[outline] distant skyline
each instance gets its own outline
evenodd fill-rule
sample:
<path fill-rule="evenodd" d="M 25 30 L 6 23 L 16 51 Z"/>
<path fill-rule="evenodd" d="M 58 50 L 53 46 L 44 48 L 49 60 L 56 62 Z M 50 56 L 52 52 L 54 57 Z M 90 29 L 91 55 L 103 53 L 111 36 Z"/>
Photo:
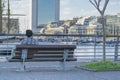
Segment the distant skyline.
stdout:
<path fill-rule="evenodd" d="M 75 17 L 84 16 L 99 15 L 98 11 L 97 11 L 89 1 L 90 0 L 60 0 L 60 19 L 69 19 Z M 18 13 L 29 14 L 28 8 L 31 6 L 29 5 L 31 0 L 25 0 L 17 1 L 11 0 L 11 2 L 15 1 L 13 2 L 16 4 L 12 5 L 11 5 L 13 9 L 14 7 L 14 13 Z M 120 12 L 120 0 L 110 0 L 105 13 L 108 14 L 115 14 L 119 12 Z M 19 3 L 20 4 L 21 5 L 18 5 L 15 3 Z M 18 9 L 19 7 L 19 11 Z M 21 4 L 20 3 L 23 3 Z"/>
<path fill-rule="evenodd" d="M 99 15 L 98 11 L 97 11 L 89 1 L 90 0 L 60 0 L 60 20 L 64 20 L 71 19 L 74 17 L 87 16 L 94 16 Z M 12 5 L 11 4 L 11 9 L 14 9 L 10 11 L 12 12 L 10 13 L 20 14 L 24 14 L 27 16 L 17 17 L 20 18 L 20 24 L 21 22 L 20 26 L 21 30 L 23 27 L 29 28 L 31 26 L 30 24 L 30 20 L 31 22 L 30 18 L 31 12 L 30 14 L 31 9 L 30 11 L 31 5 L 31 0 L 19 0 L 21 1 L 14 0 L 10 0 L 10 1 Z M 108 14 L 116 14 L 120 12 L 120 0 L 110 0 L 105 13 Z"/>

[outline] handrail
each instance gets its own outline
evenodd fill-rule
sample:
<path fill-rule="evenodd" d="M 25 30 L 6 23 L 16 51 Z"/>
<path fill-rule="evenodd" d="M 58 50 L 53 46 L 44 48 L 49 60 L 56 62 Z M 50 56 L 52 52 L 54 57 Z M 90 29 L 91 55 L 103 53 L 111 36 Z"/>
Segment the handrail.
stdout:
<path fill-rule="evenodd" d="M 85 37 L 95 37 L 94 33 L 93 35 L 89 34 L 33 34 L 33 36 L 72 36 Z M 0 34 L 0 36 L 25 36 L 25 34 Z M 120 35 L 106 35 L 106 37 L 120 37 Z M 103 37 L 103 35 L 95 35 L 98 37 Z"/>

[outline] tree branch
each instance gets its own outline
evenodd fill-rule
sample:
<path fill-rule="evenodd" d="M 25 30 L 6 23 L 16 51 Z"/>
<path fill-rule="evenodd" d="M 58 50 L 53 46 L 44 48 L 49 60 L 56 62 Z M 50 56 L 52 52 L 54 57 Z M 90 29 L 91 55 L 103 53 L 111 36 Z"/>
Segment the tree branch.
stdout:
<path fill-rule="evenodd" d="M 104 13 L 106 8 L 109 1 L 110 0 L 105 0 L 104 6 L 102 11 L 104 15 Z"/>
<path fill-rule="evenodd" d="M 92 2 L 94 1 L 90 0 L 89 1 L 97 10 L 97 6 Z"/>
<path fill-rule="evenodd" d="M 91 1 L 93 0 L 89 0 L 90 3 L 98 10 L 101 15 L 104 15 L 105 10 L 109 1 L 110 0 L 105 0 L 105 2 L 103 8 L 104 9 L 100 9 L 100 4 L 102 0 L 97 0 L 99 1 L 95 0 Z"/>
<path fill-rule="evenodd" d="M 101 15 L 102 15 L 102 11 L 100 9 L 100 4 L 101 0 L 98 1 L 98 2 L 95 0 L 94 1 L 94 2 L 91 0 L 89 0 L 92 5 L 98 10 Z"/>
<path fill-rule="evenodd" d="M 98 0 L 97 8 L 98 7 L 100 10 L 100 6 L 101 0 Z"/>
<path fill-rule="evenodd" d="M 98 4 L 96 0 L 93 1 L 96 3 L 94 3 L 97 7 Z"/>

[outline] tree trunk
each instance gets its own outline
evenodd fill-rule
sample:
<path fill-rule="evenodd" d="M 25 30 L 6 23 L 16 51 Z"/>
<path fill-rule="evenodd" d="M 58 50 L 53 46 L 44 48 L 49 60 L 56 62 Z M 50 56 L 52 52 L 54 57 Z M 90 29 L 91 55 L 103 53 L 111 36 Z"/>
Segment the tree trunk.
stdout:
<path fill-rule="evenodd" d="M 105 28 L 106 30 L 105 25 L 105 19 L 104 15 L 101 15 L 102 21 L 103 34 L 103 60 L 105 63 L 106 59 L 106 44 L 105 46 L 106 40 L 106 32 Z"/>
<path fill-rule="evenodd" d="M 8 1 L 8 35 L 10 32 L 10 26 L 11 28 L 10 23 L 10 5 L 9 0 Z"/>
<path fill-rule="evenodd" d="M 0 33 L 2 33 L 2 0 L 0 0 Z"/>

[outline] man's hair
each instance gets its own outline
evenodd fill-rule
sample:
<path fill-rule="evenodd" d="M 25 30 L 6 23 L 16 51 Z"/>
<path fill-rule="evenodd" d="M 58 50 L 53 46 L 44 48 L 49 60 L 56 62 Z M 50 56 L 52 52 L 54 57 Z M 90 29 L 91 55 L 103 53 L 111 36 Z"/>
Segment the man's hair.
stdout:
<path fill-rule="evenodd" d="M 26 35 L 27 37 L 31 37 L 33 34 L 32 30 L 26 30 Z"/>

